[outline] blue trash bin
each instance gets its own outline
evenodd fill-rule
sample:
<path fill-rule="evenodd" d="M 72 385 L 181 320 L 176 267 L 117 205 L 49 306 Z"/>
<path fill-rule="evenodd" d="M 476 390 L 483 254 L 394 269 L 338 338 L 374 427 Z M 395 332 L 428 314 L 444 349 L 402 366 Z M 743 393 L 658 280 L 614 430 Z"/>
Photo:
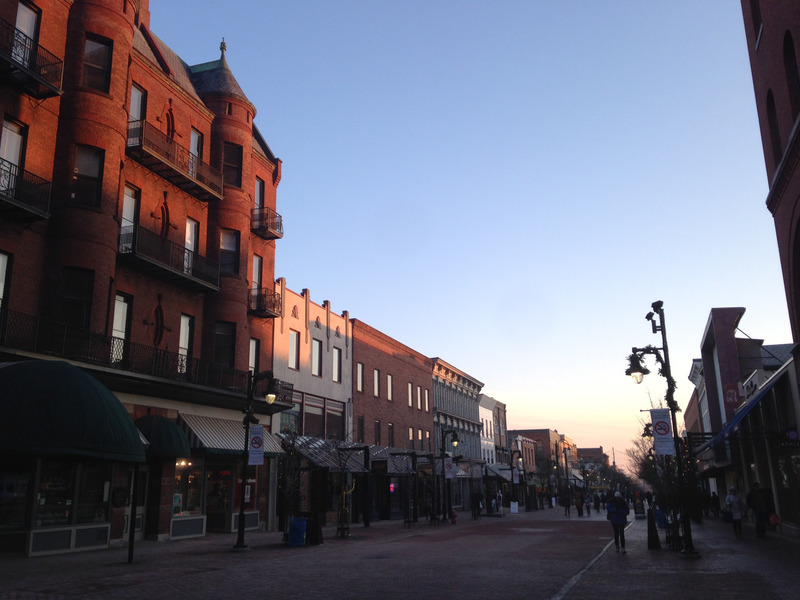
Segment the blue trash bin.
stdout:
<path fill-rule="evenodd" d="M 306 546 L 307 518 L 295 517 L 297 518 L 291 518 L 289 524 L 289 533 L 288 544 L 291 546 Z"/>

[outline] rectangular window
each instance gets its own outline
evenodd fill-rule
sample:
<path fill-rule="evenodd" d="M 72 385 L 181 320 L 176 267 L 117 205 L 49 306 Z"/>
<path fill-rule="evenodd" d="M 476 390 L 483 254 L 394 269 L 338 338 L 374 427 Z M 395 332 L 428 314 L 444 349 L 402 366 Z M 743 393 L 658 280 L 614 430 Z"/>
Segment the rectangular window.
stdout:
<path fill-rule="evenodd" d="M 254 206 L 253 207 L 256 211 L 260 211 L 264 208 L 265 185 L 263 180 L 256 176 L 255 181 Z"/>
<path fill-rule="evenodd" d="M 242 178 L 242 146 L 226 142 L 224 144 L 223 169 L 223 184 L 241 188 Z"/>
<path fill-rule="evenodd" d="M 374 420 L 374 445 L 381 445 L 381 424 L 379 420 Z"/>
<path fill-rule="evenodd" d="M 254 338 L 250 338 L 249 353 L 249 357 L 248 366 L 251 373 L 259 373 L 259 366 L 260 344 L 259 340 Z"/>
<path fill-rule="evenodd" d="M 418 429 L 418 448 L 421 452 L 424 449 L 423 444 L 423 431 L 420 429 Z"/>
<path fill-rule="evenodd" d="M 21 174 L 25 149 L 26 128 L 22 125 L 13 121 L 5 120 L 3 124 L 2 137 L 0 137 L 0 179 L 0 191 L 5 192 L 15 190 L 18 184 L 17 182 L 22 180 Z"/>
<path fill-rule="evenodd" d="M 342 353 L 341 349 L 337 347 L 333 347 L 332 360 L 332 379 L 334 382 L 341 383 L 342 381 Z"/>
<path fill-rule="evenodd" d="M 364 392 L 364 365 L 361 363 L 357 363 L 356 384 L 356 388 L 358 392 Z"/>
<path fill-rule="evenodd" d="M 98 148 L 77 144 L 75 149 L 71 198 L 81 204 L 88 206 L 98 206 L 100 202 L 102 175 L 104 156 L 104 151 Z"/>
<path fill-rule="evenodd" d="M 320 340 L 312 338 L 311 353 L 311 374 L 318 377 L 322 377 L 322 352 L 323 348 L 322 343 Z"/>
<path fill-rule="evenodd" d="M 390 422 L 390 423 L 387 424 L 388 442 L 389 447 L 394 447 L 395 443 L 394 428 L 394 424 Z"/>
<path fill-rule="evenodd" d="M 390 373 L 387 376 L 387 399 L 390 401 L 394 400 L 393 399 L 393 377 Z"/>
<path fill-rule="evenodd" d="M 10 278 L 10 268 L 11 258 L 7 253 L 0 252 L 0 309 L 5 308 L 5 301 L 7 285 Z"/>
<path fill-rule="evenodd" d="M 413 408 L 413 386 L 411 382 L 410 383 L 409 381 L 407 390 L 408 392 L 408 406 Z"/>
<path fill-rule="evenodd" d="M 345 435 L 344 422 L 344 418 L 345 404 L 331 400 L 326 401 L 326 438 L 334 440 L 344 440 Z"/>
<path fill-rule="evenodd" d="M 182 374 L 187 373 L 189 364 L 192 354 L 194 323 L 194 317 L 186 314 L 181 315 L 178 350 L 178 373 Z"/>
<path fill-rule="evenodd" d="M 373 397 L 380 397 L 380 371 L 374 368 L 373 373 Z"/>
<path fill-rule="evenodd" d="M 228 229 L 222 229 L 220 243 L 220 273 L 227 275 L 238 275 L 239 271 L 239 252 L 240 232 Z"/>
<path fill-rule="evenodd" d="M 421 411 L 422 406 L 421 405 L 421 387 L 419 386 L 418 385 L 416 389 L 417 393 L 417 409 Z"/>
<path fill-rule="evenodd" d="M 139 190 L 127 184 L 124 191 L 122 211 L 120 222 L 119 252 L 126 253 L 133 251 L 136 231 L 136 227 L 138 220 L 138 210 L 140 194 Z"/>
<path fill-rule="evenodd" d="M 430 411 L 429 402 L 429 393 L 427 389 L 425 389 L 424 394 L 424 407 L 425 412 L 429 412 Z"/>
<path fill-rule="evenodd" d="M 145 90 L 134 83 L 131 88 L 131 94 L 129 112 L 129 122 L 132 122 L 145 120 L 146 116 L 146 104 L 147 94 Z"/>
<path fill-rule="evenodd" d="M 188 217 L 186 221 L 185 236 L 184 263 L 184 272 L 188 274 L 192 273 L 194 258 L 194 256 L 197 251 L 199 227 L 199 222 Z"/>
<path fill-rule="evenodd" d="M 127 346 L 130 338 L 132 306 L 132 296 L 118 292 L 115 297 L 115 304 L 112 325 L 112 345 L 111 358 L 112 362 L 119 362 L 125 359 L 127 355 Z"/>
<path fill-rule="evenodd" d="M 363 416 L 359 416 L 357 419 L 357 443 L 364 443 L 364 429 L 365 425 Z"/>
<path fill-rule="evenodd" d="M 300 368 L 299 358 L 300 354 L 300 333 L 290 329 L 289 334 L 288 363 L 288 368 L 295 370 L 299 370 Z"/>
<path fill-rule="evenodd" d="M 229 322 L 217 322 L 215 326 L 214 351 L 214 363 L 221 366 L 232 367 L 235 365 L 235 323 Z"/>
<path fill-rule="evenodd" d="M 93 290 L 94 272 L 86 269 L 71 267 L 64 267 L 62 274 L 61 313 L 61 321 L 66 324 L 85 329 L 89 328 L 92 299 Z"/>
<path fill-rule="evenodd" d="M 193 128 L 192 127 L 190 135 L 189 173 L 194 178 L 197 174 L 198 164 L 202 161 L 203 155 L 203 136 L 200 132 Z"/>
<path fill-rule="evenodd" d="M 325 438 L 324 425 L 324 402 L 322 398 L 305 395 L 303 419 L 304 435 L 321 438 Z"/>
<path fill-rule="evenodd" d="M 87 35 L 85 41 L 83 59 L 83 71 L 81 84 L 86 87 L 107 93 L 109 89 L 111 69 L 112 47 L 112 43 L 108 40 L 101 38 Z"/>
<path fill-rule="evenodd" d="M 38 70 L 35 61 L 38 44 L 39 12 L 35 10 L 30 6 L 23 2 L 19 2 L 18 7 L 16 21 L 16 31 L 9 34 L 9 40 L 13 39 L 13 45 L 11 49 L 11 55 L 13 60 L 33 70 Z"/>
<path fill-rule="evenodd" d="M 425 435 L 427 449 L 428 453 L 432 451 L 431 442 L 430 431 L 426 430 Z"/>
<path fill-rule="evenodd" d="M 409 449 L 413 450 L 414 448 L 414 431 L 413 427 L 409 427 L 408 430 L 408 445 Z"/>

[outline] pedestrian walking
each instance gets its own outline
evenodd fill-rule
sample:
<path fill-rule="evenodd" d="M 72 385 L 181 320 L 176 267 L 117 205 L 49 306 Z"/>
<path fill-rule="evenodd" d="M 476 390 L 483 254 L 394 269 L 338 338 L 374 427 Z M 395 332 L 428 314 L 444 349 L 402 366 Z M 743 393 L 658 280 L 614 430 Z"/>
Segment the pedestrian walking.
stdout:
<path fill-rule="evenodd" d="M 592 503 L 593 503 L 591 494 L 588 494 L 586 498 L 585 506 L 587 514 L 587 516 L 591 516 Z"/>
<path fill-rule="evenodd" d="M 732 523 L 734 533 L 736 538 L 742 539 L 742 519 L 745 509 L 745 505 L 735 486 L 731 486 L 724 502 L 726 514 L 723 514 L 723 520 L 728 521 Z"/>
<path fill-rule="evenodd" d="M 618 490 L 614 495 L 614 497 L 607 500 L 607 519 L 611 522 L 613 529 L 616 552 L 626 554 L 625 541 L 625 529 L 627 525 L 627 517 L 630 512 L 629 506 L 621 493 Z"/>
<path fill-rule="evenodd" d="M 564 516 L 570 516 L 572 501 L 569 492 L 565 492 L 561 497 L 561 501 L 564 507 Z"/>
<path fill-rule="evenodd" d="M 500 515 L 503 515 L 503 496 L 502 491 L 498 489 L 496 499 L 497 510 Z"/>
<path fill-rule="evenodd" d="M 715 518 L 719 518 L 720 510 L 720 498 L 715 490 L 711 495 L 710 503 L 711 511 Z"/>
<path fill-rule="evenodd" d="M 753 513 L 755 521 L 756 537 L 764 537 L 767 521 L 768 511 L 763 492 L 765 490 L 761 490 L 758 482 L 753 482 L 750 493 L 747 496 L 747 506 Z"/>
<path fill-rule="evenodd" d="M 583 510 L 584 504 L 582 495 L 579 492 L 575 499 L 575 504 L 579 518 L 583 516 Z"/>

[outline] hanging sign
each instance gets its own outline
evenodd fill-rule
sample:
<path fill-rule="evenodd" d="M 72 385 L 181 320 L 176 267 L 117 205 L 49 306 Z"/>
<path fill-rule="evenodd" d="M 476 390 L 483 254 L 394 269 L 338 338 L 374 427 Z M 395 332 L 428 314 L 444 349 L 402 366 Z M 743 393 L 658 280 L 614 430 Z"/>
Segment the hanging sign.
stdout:
<path fill-rule="evenodd" d="M 263 426 L 259 425 L 251 425 L 249 429 L 249 442 L 248 465 L 263 465 L 264 461 L 263 432 Z"/>
<path fill-rule="evenodd" d="M 654 448 L 656 455 L 664 455 L 675 456 L 675 448 L 671 422 L 671 414 L 669 409 L 653 409 L 650 410 L 654 443 Z"/>
<path fill-rule="evenodd" d="M 444 471 L 446 479 L 451 479 L 455 477 L 455 466 L 452 457 L 446 457 L 444 460 Z"/>

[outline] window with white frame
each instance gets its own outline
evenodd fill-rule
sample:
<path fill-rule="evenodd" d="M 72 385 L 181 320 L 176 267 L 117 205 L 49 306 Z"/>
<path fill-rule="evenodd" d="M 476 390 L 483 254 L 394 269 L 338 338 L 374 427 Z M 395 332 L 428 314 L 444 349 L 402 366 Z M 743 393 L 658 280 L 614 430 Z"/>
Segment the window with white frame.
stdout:
<path fill-rule="evenodd" d="M 407 385 L 408 397 L 408 406 L 413 408 L 413 386 L 411 382 L 410 381 Z"/>
<path fill-rule="evenodd" d="M 393 378 L 391 374 L 387 374 L 387 399 L 390 401 L 394 400 L 393 399 Z"/>
<path fill-rule="evenodd" d="M 312 338 L 311 355 L 311 375 L 321 377 L 322 375 L 322 343 L 319 339 Z"/>
<path fill-rule="evenodd" d="M 373 397 L 380 397 L 380 371 L 377 369 L 373 369 Z"/>
<path fill-rule="evenodd" d="M 422 406 L 421 399 L 421 387 L 419 386 L 418 385 L 416 389 L 417 393 L 417 409 L 421 411 Z"/>
<path fill-rule="evenodd" d="M 337 347 L 333 347 L 332 358 L 332 380 L 335 382 L 342 383 L 342 353 L 341 349 Z"/>
<path fill-rule="evenodd" d="M 358 392 L 364 392 L 364 365 L 361 363 L 357 363 L 356 370 L 356 388 Z"/>
<path fill-rule="evenodd" d="M 424 389 L 424 407 L 425 412 L 430 412 L 429 399 L 429 393 L 428 389 Z"/>
<path fill-rule="evenodd" d="M 299 359 L 300 353 L 300 332 L 293 330 L 289 330 L 289 337 L 288 360 L 288 368 L 295 370 L 300 370 L 300 365 Z"/>

